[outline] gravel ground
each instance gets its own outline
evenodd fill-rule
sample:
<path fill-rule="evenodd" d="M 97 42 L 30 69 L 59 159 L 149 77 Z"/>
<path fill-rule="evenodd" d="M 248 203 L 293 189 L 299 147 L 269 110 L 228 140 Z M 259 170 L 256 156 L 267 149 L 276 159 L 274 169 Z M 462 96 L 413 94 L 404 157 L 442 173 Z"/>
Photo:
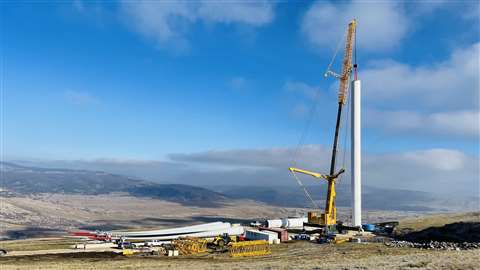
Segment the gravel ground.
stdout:
<path fill-rule="evenodd" d="M 480 256 L 480 249 L 459 251 L 445 250 L 428 250 L 409 248 L 392 248 L 380 243 L 358 244 L 348 243 L 337 245 L 321 245 L 304 241 L 273 246 L 272 255 L 252 258 L 229 258 L 226 254 L 216 255 L 209 254 L 205 255 L 173 258 L 163 257 L 124 257 L 107 253 L 65 254 L 34 256 L 10 257 L 0 258 L 1 270 L 22 269 L 108 269 L 218 269 L 477 269 Z"/>
<path fill-rule="evenodd" d="M 392 241 L 386 243 L 386 246 L 393 247 L 406 247 L 426 249 L 452 250 L 461 250 L 476 249 L 480 248 L 480 243 L 473 243 L 465 242 L 461 243 L 445 242 L 432 241 L 424 243 L 413 242 L 405 241 Z"/>

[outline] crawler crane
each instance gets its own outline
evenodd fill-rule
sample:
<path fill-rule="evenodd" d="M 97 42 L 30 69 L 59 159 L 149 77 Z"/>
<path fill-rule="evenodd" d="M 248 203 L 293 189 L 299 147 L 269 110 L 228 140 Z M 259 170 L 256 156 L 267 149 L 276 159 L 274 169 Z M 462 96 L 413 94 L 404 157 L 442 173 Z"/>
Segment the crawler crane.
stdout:
<path fill-rule="evenodd" d="M 316 178 L 322 178 L 328 182 L 328 188 L 325 208 L 324 213 L 308 212 L 308 221 L 307 226 L 321 227 L 325 227 L 327 232 L 335 230 L 337 222 L 336 217 L 335 196 L 336 198 L 335 185 L 339 175 L 345 172 L 343 168 L 336 172 L 336 159 L 342 110 L 347 98 L 350 75 L 352 71 L 352 58 L 356 27 L 356 21 L 352 20 L 349 24 L 348 27 L 341 74 L 338 74 L 330 70 L 330 66 L 325 74 L 325 76 L 331 75 L 340 80 L 338 99 L 338 107 L 331 161 L 329 174 L 322 174 L 292 167 L 288 168 L 293 174 L 300 173 L 315 177 Z"/>

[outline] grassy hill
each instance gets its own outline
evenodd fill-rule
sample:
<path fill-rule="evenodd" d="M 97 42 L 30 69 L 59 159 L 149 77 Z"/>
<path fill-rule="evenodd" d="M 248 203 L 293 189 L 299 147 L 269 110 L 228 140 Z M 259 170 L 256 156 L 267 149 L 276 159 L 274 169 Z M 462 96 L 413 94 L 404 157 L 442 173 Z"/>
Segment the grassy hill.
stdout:
<path fill-rule="evenodd" d="M 125 192 L 138 197 L 150 197 L 189 205 L 206 206 L 210 206 L 220 204 L 227 199 L 225 195 L 204 188 L 186 185 L 170 184 L 161 184 L 140 180 L 118 175 L 97 171 L 39 168 L 22 166 L 11 163 L 0 162 L 0 180 L 2 189 L 21 194 L 50 193 L 76 194 L 93 195 L 106 194 L 116 192 Z"/>

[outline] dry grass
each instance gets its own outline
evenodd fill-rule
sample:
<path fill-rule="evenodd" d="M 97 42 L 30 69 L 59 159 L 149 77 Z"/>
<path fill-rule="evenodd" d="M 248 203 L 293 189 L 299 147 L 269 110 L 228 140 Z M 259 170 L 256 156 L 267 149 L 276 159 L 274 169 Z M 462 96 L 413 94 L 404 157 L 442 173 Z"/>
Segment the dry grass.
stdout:
<path fill-rule="evenodd" d="M 269 256 L 252 258 L 230 258 L 224 254 L 220 255 L 205 255 L 173 258 L 163 257 L 125 257 L 109 254 L 103 254 L 49 255 L 25 257 L 8 257 L 0 259 L 2 270 L 19 269 L 104 269 L 108 270 L 119 269 L 476 269 L 480 254 L 480 250 L 460 251 L 433 251 L 403 248 L 389 248 L 381 244 L 353 244 L 349 243 L 338 245 L 321 245 L 302 241 L 294 243 L 284 244 L 273 247 L 273 254 Z"/>
<path fill-rule="evenodd" d="M 251 201 L 233 201 L 221 207 L 199 207 L 185 206 L 177 203 L 145 198 L 138 198 L 121 194 L 99 195 L 73 195 L 51 194 L 41 194 L 37 196 L 1 198 L 2 210 L 0 214 L 0 222 L 11 227 L 25 226 L 36 227 L 61 228 L 65 229 L 91 225 L 103 226 L 114 225 L 120 227 L 154 227 L 172 225 L 176 226 L 183 221 L 202 223 L 194 218 L 205 217 L 219 216 L 251 219 L 265 217 L 293 215 L 297 209 L 293 208 L 274 207 Z"/>
<path fill-rule="evenodd" d="M 233 201 L 220 207 L 198 207 L 186 206 L 176 203 L 153 199 L 132 197 L 124 194 L 92 195 L 38 194 L 27 197 L 18 197 L 0 198 L 2 205 L 2 211 L 0 211 L 0 237 L 18 237 L 23 235 L 27 237 L 43 237 L 49 235 L 57 235 L 58 231 L 75 230 L 80 228 L 105 230 L 145 228 L 156 228 L 182 226 L 220 220 L 239 222 L 243 220 L 249 220 L 304 215 L 310 209 L 278 207 L 246 200 Z M 377 222 L 395 220 L 404 217 L 415 215 L 415 213 L 396 211 L 364 211 L 364 222 Z M 338 208 L 339 220 L 348 220 L 350 209 Z M 35 229 L 41 229 L 36 233 Z"/>
<path fill-rule="evenodd" d="M 417 218 L 409 218 L 401 220 L 401 221 L 398 227 L 399 230 L 408 229 L 412 229 L 416 231 L 422 230 L 431 227 L 439 227 L 448 224 L 461 221 L 466 222 L 480 222 L 480 212 L 468 212 L 470 213 L 446 214 L 435 214 Z"/>
<path fill-rule="evenodd" d="M 38 255 L 7 257 L 0 258 L 0 269 L 4 270 L 67 269 L 77 270 L 92 269 L 99 270 L 136 269 L 403 269 L 478 269 L 480 250 L 454 251 L 424 250 L 409 248 L 391 248 L 379 243 L 365 243 L 359 244 L 347 243 L 336 245 L 323 245 L 302 241 L 272 246 L 272 255 L 252 258 L 231 258 L 224 254 L 206 254 L 194 256 L 185 256 L 173 258 L 165 257 L 125 257 L 111 253 L 100 252 Z M 478 219 L 478 213 L 467 213 L 463 214 L 429 216 L 418 219 L 407 219 L 401 222 L 401 226 L 422 229 L 426 226 L 440 226 L 446 223 L 461 221 L 469 221 Z M 69 244 L 70 239 L 57 239 L 40 239 L 9 241 L 0 242 L 3 246 L 13 250 L 32 250 L 62 248 Z"/>
<path fill-rule="evenodd" d="M 0 248 L 5 249 L 9 251 L 34 251 L 43 250 L 64 249 L 69 248 L 74 244 L 78 243 L 78 240 L 65 238 L 37 238 L 35 239 L 16 240 L 6 241 L 0 241 Z"/>

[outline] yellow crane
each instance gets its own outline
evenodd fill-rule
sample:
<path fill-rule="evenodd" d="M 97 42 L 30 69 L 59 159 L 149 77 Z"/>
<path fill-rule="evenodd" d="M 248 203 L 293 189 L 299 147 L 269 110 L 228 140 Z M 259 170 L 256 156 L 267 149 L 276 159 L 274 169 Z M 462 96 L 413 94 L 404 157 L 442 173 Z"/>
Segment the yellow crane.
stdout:
<path fill-rule="evenodd" d="M 339 79 L 340 83 L 338 98 L 338 107 L 335 132 L 332 153 L 330 168 L 330 171 L 328 175 L 309 171 L 297 168 L 291 167 L 289 169 L 293 174 L 300 173 L 312 176 L 316 178 L 322 178 L 328 182 L 328 188 L 325 208 L 323 214 L 322 212 L 319 216 L 317 212 L 308 212 L 308 223 L 312 225 L 318 225 L 327 227 L 327 229 L 337 224 L 336 217 L 335 196 L 336 198 L 335 185 L 336 181 L 339 175 L 345 172 L 343 168 L 336 172 L 335 173 L 336 167 L 335 167 L 341 118 L 342 110 L 347 98 L 349 81 L 352 68 L 352 59 L 355 35 L 356 27 L 356 21 L 352 20 L 348 26 L 341 74 L 338 74 L 330 70 L 330 65 L 324 76 L 332 75 L 338 79 Z"/>

